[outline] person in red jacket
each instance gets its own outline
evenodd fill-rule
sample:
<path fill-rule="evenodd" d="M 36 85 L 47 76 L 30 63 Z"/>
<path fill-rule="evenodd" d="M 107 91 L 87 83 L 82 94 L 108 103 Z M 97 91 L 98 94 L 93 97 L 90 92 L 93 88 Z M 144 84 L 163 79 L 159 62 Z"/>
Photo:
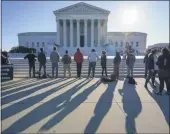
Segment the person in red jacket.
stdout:
<path fill-rule="evenodd" d="M 81 75 L 81 71 L 83 60 L 84 60 L 83 55 L 80 51 L 80 49 L 78 48 L 76 53 L 74 55 L 74 59 L 77 65 L 77 77 L 79 77 L 80 79 Z"/>

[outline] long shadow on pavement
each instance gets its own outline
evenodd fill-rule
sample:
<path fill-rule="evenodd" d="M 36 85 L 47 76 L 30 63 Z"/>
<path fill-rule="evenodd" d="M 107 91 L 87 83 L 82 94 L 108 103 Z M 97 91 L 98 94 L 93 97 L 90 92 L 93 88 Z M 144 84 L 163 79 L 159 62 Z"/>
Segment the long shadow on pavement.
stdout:
<path fill-rule="evenodd" d="M 18 86 L 24 86 L 32 82 L 36 82 L 38 80 L 36 79 L 30 79 L 20 82 L 18 82 L 14 84 L 5 86 L 2 86 L 2 90 L 4 91 L 8 89 L 17 87 Z"/>
<path fill-rule="evenodd" d="M 71 88 L 69 89 L 65 92 L 55 97 L 48 101 L 43 103 L 39 106 L 21 118 L 11 125 L 10 127 L 3 131 L 3 133 L 8 133 L 12 132 L 15 133 L 19 133 L 23 131 L 33 125 L 47 117 L 53 114 L 54 114 L 60 110 L 65 107 L 68 102 L 71 98 L 71 96 L 77 92 L 80 88 L 84 86 L 91 81 L 86 79 L 84 80 L 80 80 L 80 82 L 75 85 Z M 49 90 L 50 94 L 55 94 L 55 91 Z M 67 106 L 68 108 L 69 106 L 69 105 Z"/>
<path fill-rule="evenodd" d="M 10 85 L 24 81 L 29 80 L 28 78 L 21 78 L 23 79 L 13 80 L 12 80 L 4 82 L 1 83 L 1 86 L 5 86 Z"/>
<path fill-rule="evenodd" d="M 107 89 L 106 90 L 101 96 L 97 104 L 96 105 L 94 112 L 94 115 L 90 120 L 88 124 L 85 129 L 84 133 L 95 133 L 100 125 L 100 124 L 105 116 L 108 112 L 112 105 L 113 95 L 114 97 L 114 91 L 117 84 L 117 81 L 113 82 L 109 82 L 105 85 L 107 85 Z"/>
<path fill-rule="evenodd" d="M 29 88 L 36 85 L 49 81 L 51 80 L 48 79 L 44 79 L 46 80 L 38 80 L 31 82 L 30 81 L 25 85 L 18 85 L 21 87 L 16 87 L 16 88 L 5 91 L 1 93 L 2 98 L 7 95 L 14 93 L 18 91 L 24 90 L 25 88 Z"/>
<path fill-rule="evenodd" d="M 72 99 L 71 100 L 71 95 L 70 97 L 65 105 L 65 106 L 62 111 L 61 111 L 56 115 L 40 128 L 40 131 L 44 131 L 48 130 L 59 123 L 60 122 L 69 114 L 76 109 L 79 105 L 83 103 L 92 92 L 101 84 L 100 80 L 98 81 L 94 84 L 91 86 L 87 88 L 79 94 Z"/>
<path fill-rule="evenodd" d="M 24 91 L 24 88 L 23 91 L 17 93 L 4 97 L 2 97 L 2 105 L 4 105 L 10 103 L 14 101 L 25 97 L 39 90 L 47 87 L 53 84 L 59 83 L 60 82 L 64 80 L 62 79 L 58 79 L 56 80 L 51 82 L 50 80 L 43 81 L 48 83 L 43 83 L 43 85 L 41 81 L 41 83 L 38 83 L 42 85 L 37 85 L 36 87 L 32 88 L 31 88 L 28 90 Z M 18 90 L 17 88 L 16 90 Z"/>
<path fill-rule="evenodd" d="M 135 121 L 135 118 L 139 115 L 142 110 L 142 104 L 140 99 L 136 90 L 136 86 L 134 85 L 132 85 L 128 83 L 128 79 L 125 79 L 123 86 L 123 89 L 120 89 L 118 90 L 120 95 L 124 98 L 122 98 L 123 107 L 123 111 L 126 113 L 125 117 L 126 115 L 126 132 L 129 134 L 133 133 L 137 133 Z"/>
<path fill-rule="evenodd" d="M 149 94 L 156 102 L 160 108 L 163 114 L 168 125 L 169 127 L 170 125 L 170 118 L 169 114 L 170 110 L 169 111 L 170 108 L 169 103 L 170 105 L 169 96 L 167 95 L 163 96 L 165 95 L 160 96 L 156 94 L 155 95 L 155 90 L 154 92 L 155 88 L 152 92 L 148 89 L 145 90 L 149 93 Z M 155 81 L 156 87 L 157 85 L 159 90 L 159 84 L 155 79 Z M 150 85 L 152 85 L 151 82 L 150 83 L 149 81 Z"/>
<path fill-rule="evenodd" d="M 2 120 L 3 120 L 11 116 L 23 111 L 24 110 L 30 107 L 39 102 L 48 96 L 62 88 L 68 86 L 70 84 L 71 84 L 76 81 L 76 79 L 72 79 L 74 80 L 68 81 L 65 83 L 59 86 L 46 91 L 47 92 L 44 92 L 35 96 L 32 96 L 25 99 L 8 107 L 3 109 L 2 112 L 2 118 L 1 116 Z M 22 106 L 18 107 L 16 107 L 20 104 Z M 52 85 L 51 83 L 47 86 L 51 86 Z M 36 88 L 39 90 L 40 90 L 40 88 Z M 62 82 L 60 81 L 62 80 L 58 81 L 58 82 Z"/>

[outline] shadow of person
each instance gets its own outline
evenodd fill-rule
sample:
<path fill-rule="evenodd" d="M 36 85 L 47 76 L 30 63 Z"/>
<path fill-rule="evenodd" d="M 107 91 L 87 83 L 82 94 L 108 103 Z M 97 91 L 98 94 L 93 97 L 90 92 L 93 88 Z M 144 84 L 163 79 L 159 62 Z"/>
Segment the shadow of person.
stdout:
<path fill-rule="evenodd" d="M 156 102 L 160 108 L 162 112 L 169 127 L 170 127 L 170 123 L 169 108 L 169 103 L 170 105 L 169 100 L 169 96 L 168 95 L 164 96 L 160 96 L 156 94 L 155 93 L 155 88 L 152 92 L 148 89 L 145 90 L 149 93 L 149 94 Z M 159 89 L 159 84 L 155 79 L 155 83 L 158 89 Z M 151 82 L 150 85 L 152 86 Z"/>
<path fill-rule="evenodd" d="M 14 103 L 14 104 L 6 108 L 2 109 L 2 116 L 1 116 L 2 118 L 1 119 L 3 120 L 11 116 L 23 111 L 23 110 L 27 109 L 37 103 L 38 103 L 48 96 L 61 89 L 62 88 L 63 88 L 76 81 L 76 79 L 74 79 L 70 81 L 65 81 L 67 82 L 59 86 L 52 89 L 48 90 L 47 91 L 37 95 L 34 95 L 23 100 L 18 102 L 19 103 Z M 57 82 L 61 82 L 61 80 L 59 81 L 55 81 L 55 85 Z M 18 105 L 20 104 L 24 104 L 25 105 L 21 105 L 19 108 Z M 52 85 L 50 82 L 48 86 L 51 86 Z M 41 88 L 37 87 L 38 90 L 41 90 Z M 42 89 L 45 88 L 44 86 Z M 27 95 L 27 92 L 26 93 Z"/>
<path fill-rule="evenodd" d="M 109 82 L 106 84 L 107 88 L 103 94 L 101 96 L 94 110 L 94 115 L 90 120 L 88 124 L 85 129 L 84 133 L 95 133 L 100 125 L 100 124 L 105 116 L 108 112 L 112 105 L 113 95 L 114 95 L 113 93 L 117 84 L 117 81 L 113 82 Z"/>
<path fill-rule="evenodd" d="M 36 80 L 36 82 L 33 82 L 29 81 L 25 86 L 24 84 L 19 86 L 20 87 L 14 87 L 11 89 L 5 91 L 1 93 L 2 98 L 5 98 L 6 96 L 10 96 L 10 94 L 14 94 L 18 92 L 19 90 L 19 92 L 22 91 L 23 91 L 27 88 L 31 88 L 33 86 L 37 85 L 38 87 L 38 85 L 49 81 L 51 80 L 48 79 L 44 80 Z"/>
<path fill-rule="evenodd" d="M 19 133 L 39 122 L 45 118 L 56 113 L 65 107 L 67 102 L 70 100 L 71 96 L 77 92 L 80 88 L 84 86 L 92 80 L 81 79 L 83 80 L 79 80 L 79 82 L 71 88 L 69 89 L 65 92 L 57 96 L 56 96 L 54 91 L 50 90 L 51 92 L 52 93 L 49 93 L 54 95 L 52 99 L 48 100 L 32 110 L 32 111 L 28 113 L 24 116 L 18 120 L 5 130 L 4 129 L 3 133 Z M 43 96 L 39 96 L 40 99 Z M 42 93 L 41 95 L 43 95 Z M 55 88 L 54 89 L 55 91 Z"/>
<path fill-rule="evenodd" d="M 2 86 L 2 90 L 5 91 L 3 90 L 8 90 L 8 89 L 20 86 L 30 85 L 29 84 L 37 81 L 37 79 L 25 79 L 23 82 L 22 80 L 15 83 L 6 85 L 7 86 Z"/>
<path fill-rule="evenodd" d="M 25 90 L 22 88 L 18 88 L 15 90 L 19 90 L 19 89 L 22 91 L 12 94 L 10 94 L 7 96 L 2 97 L 2 105 L 4 105 L 17 100 L 28 96 L 29 95 L 41 89 L 49 86 L 60 82 L 64 80 L 61 79 L 58 79 L 53 81 L 47 80 L 46 79 L 43 83 L 41 82 L 42 83 L 37 82 L 38 84 L 42 84 L 40 85 L 35 85 L 35 87 L 31 87 L 31 83 L 30 85 L 30 89 L 29 90 Z"/>
<path fill-rule="evenodd" d="M 137 133 L 135 121 L 135 118 L 139 115 L 142 110 L 142 106 L 141 101 L 139 97 L 137 92 L 136 91 L 136 86 L 134 85 L 128 84 L 128 79 L 125 79 L 123 86 L 123 89 L 119 89 L 118 91 L 121 96 L 122 96 L 123 107 L 124 113 L 125 111 L 126 121 L 126 130 L 128 134 L 135 133 Z"/>
<path fill-rule="evenodd" d="M 62 121 L 66 116 L 76 109 L 79 105 L 83 103 L 92 92 L 101 84 L 101 83 L 99 79 L 96 83 L 91 86 L 87 88 L 79 94 L 72 99 L 70 97 L 70 99 L 66 104 L 66 105 L 62 111 L 61 111 L 55 116 L 51 119 L 45 124 L 41 127 L 40 131 L 42 131 L 47 130 L 51 128 L 55 125 Z"/>
<path fill-rule="evenodd" d="M 15 81 L 15 79 L 8 81 L 4 82 L 0 81 L 2 82 L 1 85 L 2 87 L 5 86 L 11 85 L 16 83 L 20 83 L 20 82 L 28 80 L 28 78 L 23 78 L 21 79 L 16 79 Z"/>

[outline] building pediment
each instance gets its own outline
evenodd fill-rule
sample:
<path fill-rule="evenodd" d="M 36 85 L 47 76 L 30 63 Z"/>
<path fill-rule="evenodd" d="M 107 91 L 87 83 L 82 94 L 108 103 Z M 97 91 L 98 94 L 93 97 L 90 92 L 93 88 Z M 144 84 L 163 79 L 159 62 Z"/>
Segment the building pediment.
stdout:
<path fill-rule="evenodd" d="M 87 14 L 89 13 L 100 14 L 104 13 L 102 14 L 109 14 L 110 12 L 110 11 L 94 6 L 91 5 L 83 2 L 82 2 L 75 4 L 61 9 L 54 11 L 54 14 Z"/>

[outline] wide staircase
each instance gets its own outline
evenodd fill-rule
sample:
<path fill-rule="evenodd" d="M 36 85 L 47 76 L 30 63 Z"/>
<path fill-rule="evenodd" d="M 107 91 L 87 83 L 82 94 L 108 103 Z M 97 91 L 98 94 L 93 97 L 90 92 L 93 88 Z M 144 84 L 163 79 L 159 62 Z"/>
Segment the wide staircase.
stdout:
<path fill-rule="evenodd" d="M 28 71 L 29 71 L 28 60 L 25 60 L 21 58 L 11 58 L 10 61 L 13 65 L 14 69 L 14 78 L 19 77 L 27 77 L 29 76 Z M 135 65 L 134 68 L 134 77 L 143 77 L 144 75 L 144 69 L 145 71 L 143 60 L 141 57 L 140 59 L 136 59 Z M 125 62 L 126 61 L 122 59 L 120 67 L 120 77 L 126 77 L 127 73 L 127 68 Z M 87 77 L 88 73 L 88 61 L 89 60 L 85 59 L 82 66 L 82 77 Z M 113 58 L 112 60 L 111 58 L 107 60 L 107 72 L 109 76 L 112 72 L 113 74 Z M 100 63 L 100 59 L 97 63 L 95 73 L 95 77 L 101 77 L 101 75 L 102 69 Z M 47 59 L 46 67 L 46 71 L 51 77 L 52 75 L 52 68 L 51 63 L 49 59 Z M 77 73 L 76 64 L 73 60 L 71 64 L 71 69 L 72 77 L 76 77 Z M 59 77 L 63 77 L 64 76 L 63 71 L 63 65 L 60 61 L 59 64 Z M 36 70 L 37 72 L 39 68 L 39 64 L 37 60 L 36 62 Z M 43 67 L 41 71 L 43 74 Z M 67 75 L 68 77 L 68 72 Z"/>

